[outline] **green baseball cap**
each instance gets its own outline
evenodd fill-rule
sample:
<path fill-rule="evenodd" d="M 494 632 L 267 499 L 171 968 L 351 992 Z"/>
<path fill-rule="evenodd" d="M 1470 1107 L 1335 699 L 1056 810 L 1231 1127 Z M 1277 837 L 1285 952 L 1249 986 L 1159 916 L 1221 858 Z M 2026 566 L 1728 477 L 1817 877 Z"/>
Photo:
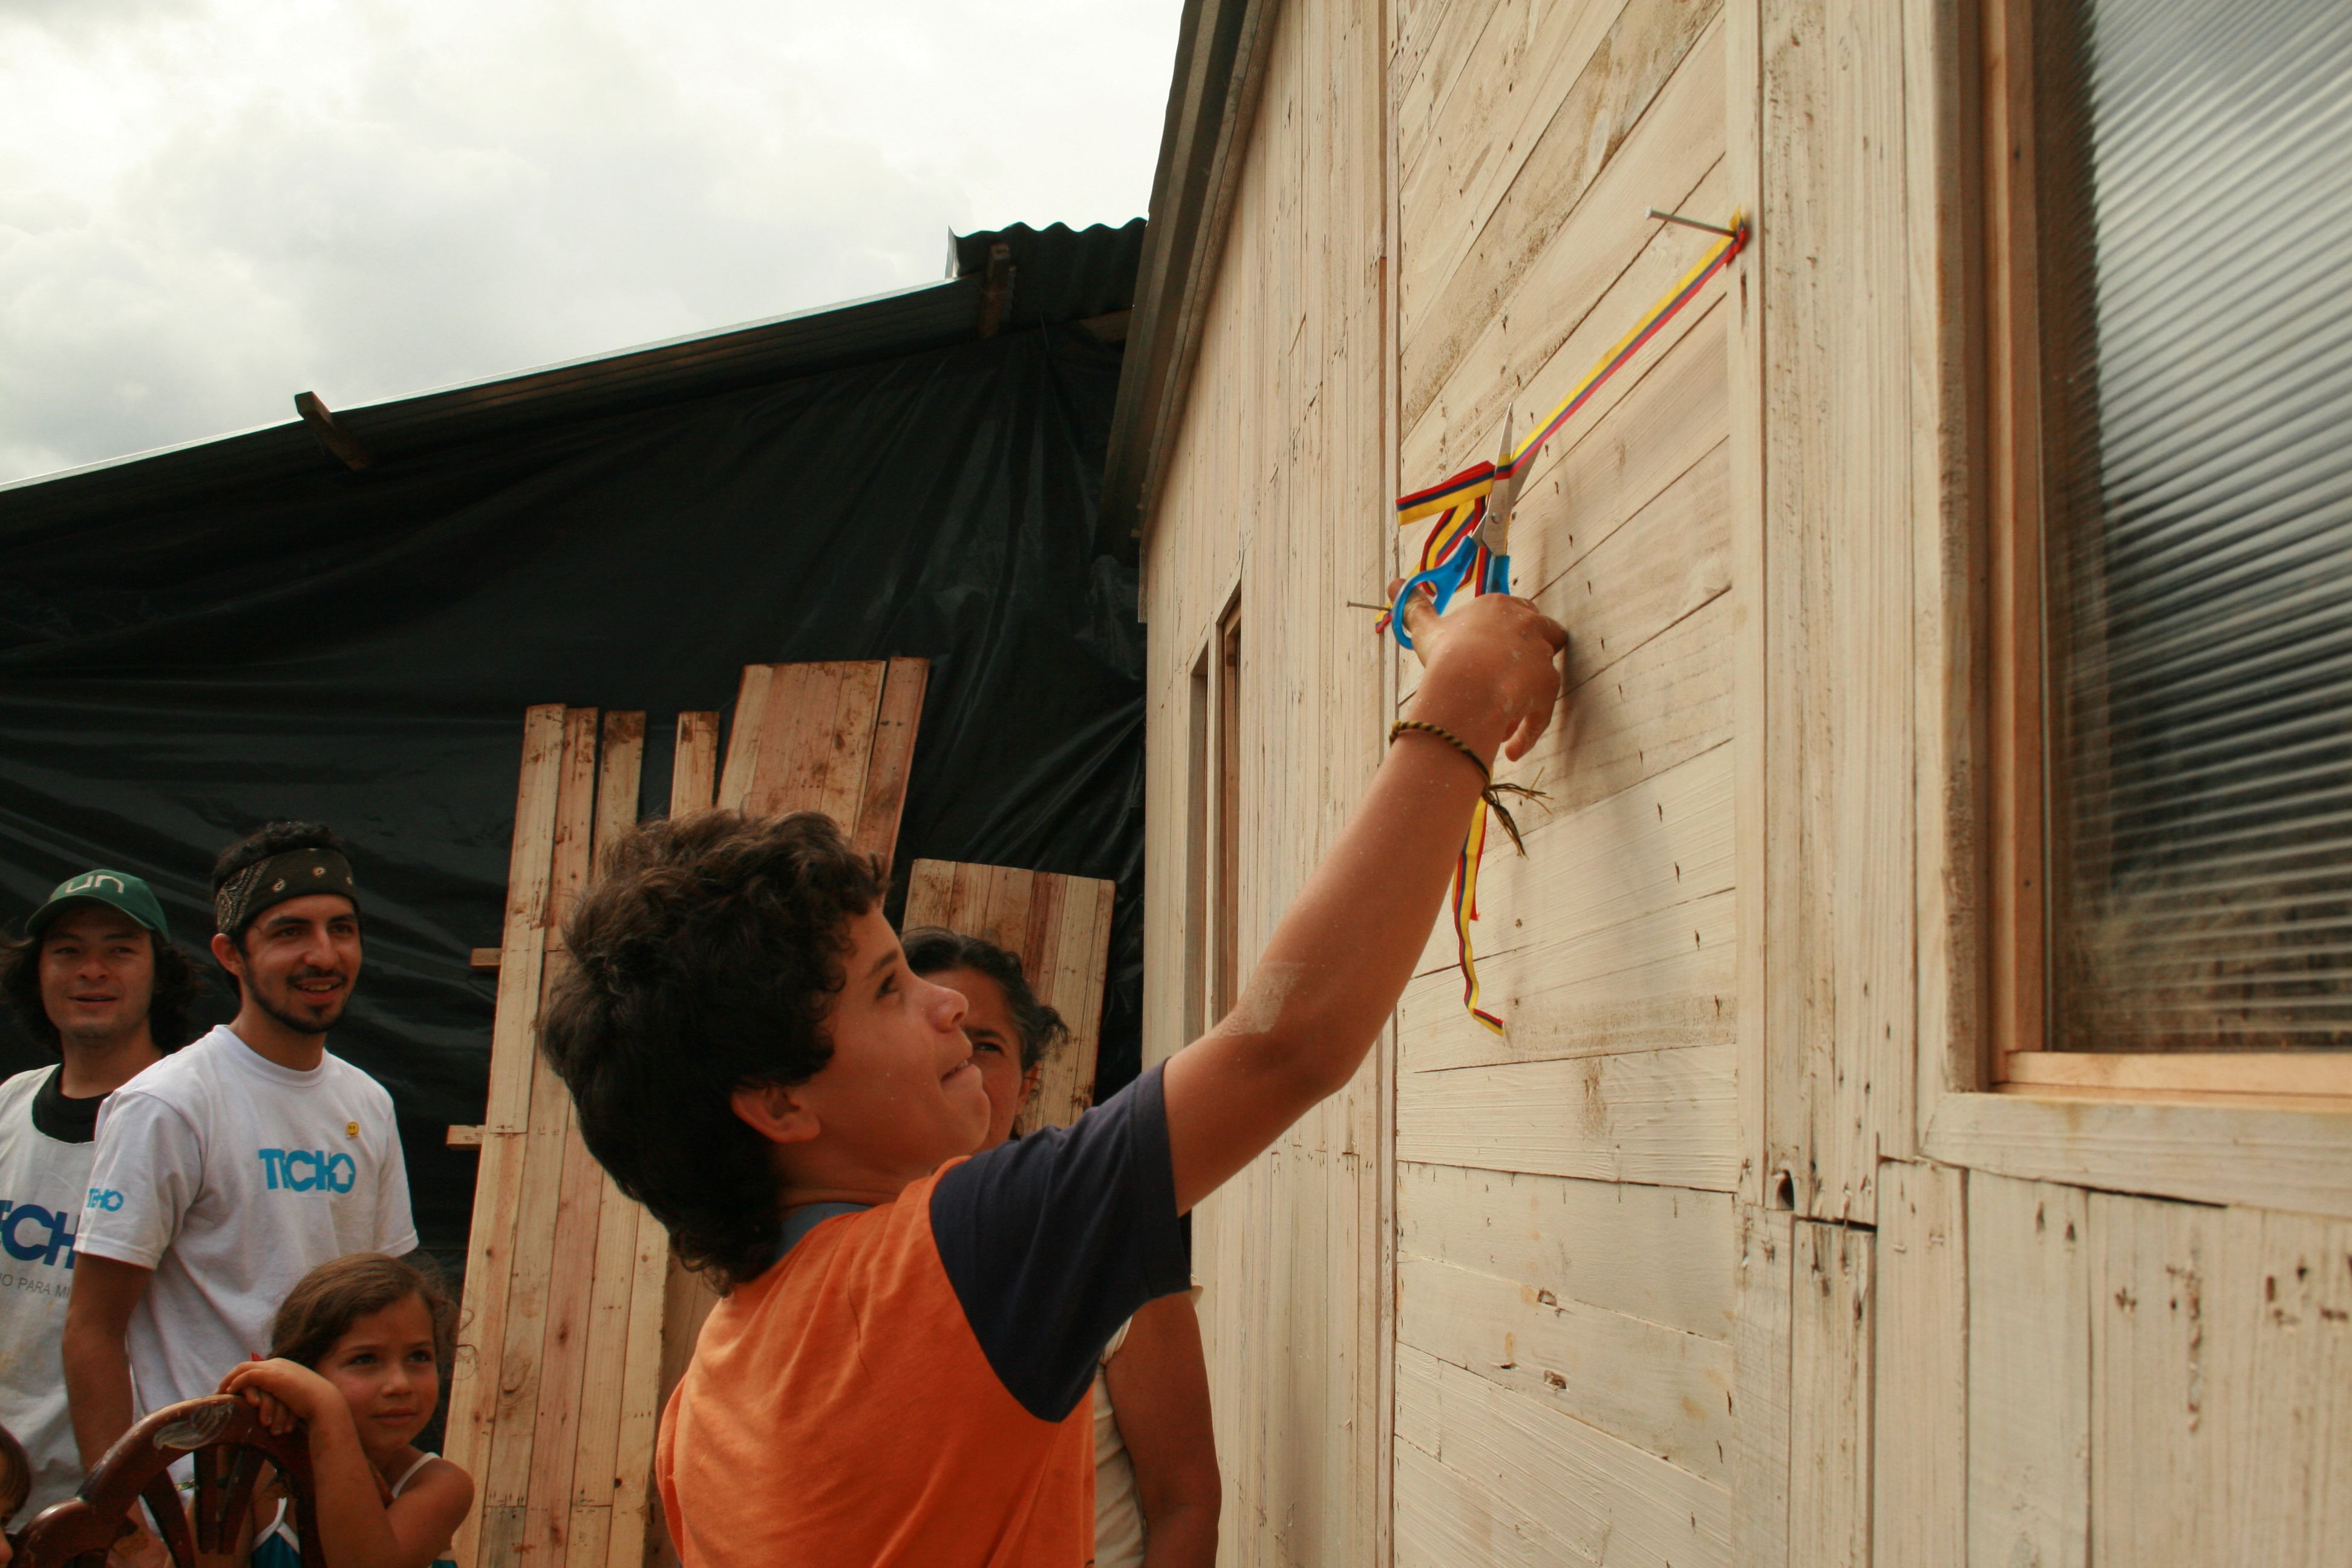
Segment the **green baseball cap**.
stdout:
<path fill-rule="evenodd" d="M 26 935 L 37 937 L 56 917 L 78 904 L 93 903 L 110 906 L 131 917 L 163 941 L 170 941 L 166 919 L 156 897 L 143 879 L 126 873 L 103 868 L 88 871 L 58 884 L 48 899 L 26 921 Z"/>

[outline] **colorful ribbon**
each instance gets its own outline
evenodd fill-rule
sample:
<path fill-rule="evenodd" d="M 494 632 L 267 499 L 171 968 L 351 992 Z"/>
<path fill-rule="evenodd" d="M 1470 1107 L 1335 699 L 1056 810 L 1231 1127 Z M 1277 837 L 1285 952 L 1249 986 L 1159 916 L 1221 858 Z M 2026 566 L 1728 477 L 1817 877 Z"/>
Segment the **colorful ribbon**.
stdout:
<path fill-rule="evenodd" d="M 1750 231 L 1737 213 L 1727 226 L 1733 231 L 1689 269 L 1670 291 L 1590 370 L 1570 393 L 1500 462 L 1484 460 L 1432 487 L 1400 497 L 1395 504 L 1400 527 L 1435 514 L 1414 574 L 1405 579 L 1389 613 L 1383 616 L 1375 630 L 1388 630 L 1405 649 L 1412 648 L 1403 613 L 1408 597 L 1425 584 L 1433 592 L 1433 607 L 1442 615 L 1456 594 L 1466 588 L 1472 595 L 1509 590 L 1509 556 L 1493 552 L 1478 536 L 1496 482 L 1518 476 L 1550 438 L 1745 247 Z M 1477 918 L 1476 895 L 1479 867 L 1486 843 L 1489 801 L 1482 795 L 1457 859 L 1453 897 L 1454 923 L 1465 985 L 1464 1005 L 1470 1016 L 1498 1036 L 1506 1032 L 1503 1020 L 1481 1008 L 1470 925 Z"/>

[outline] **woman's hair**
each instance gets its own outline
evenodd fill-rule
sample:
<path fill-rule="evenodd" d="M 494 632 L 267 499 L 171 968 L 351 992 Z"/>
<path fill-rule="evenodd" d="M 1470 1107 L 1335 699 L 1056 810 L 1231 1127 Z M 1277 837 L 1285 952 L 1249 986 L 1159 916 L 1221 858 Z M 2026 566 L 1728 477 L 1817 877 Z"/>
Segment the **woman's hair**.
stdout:
<path fill-rule="evenodd" d="M 761 821 L 730 811 L 708 811 L 641 826 L 620 837 L 602 872 L 567 918 L 563 937 L 570 959 L 541 1017 L 541 1048 L 572 1093 L 583 1141 L 624 1193 L 642 1203 L 667 1229 L 683 1263 L 712 1273 L 723 1289 L 757 1277 L 771 1266 L 779 1232 L 778 1185 L 768 1142 L 733 1113 L 732 1094 L 743 1087 L 799 1084 L 824 1068 L 834 1050 L 823 1024 L 845 982 L 853 920 L 878 906 L 883 886 L 875 858 L 852 849 L 830 817 L 810 812 Z"/>
<path fill-rule="evenodd" d="M 429 1258 L 415 1262 L 371 1252 L 348 1255 L 314 1268 L 298 1282 L 279 1307 L 272 1323 L 270 1356 L 315 1368 L 357 1320 L 413 1297 L 423 1302 L 433 1326 L 436 1355 L 445 1396 L 453 1357 L 458 1309 Z"/>
<path fill-rule="evenodd" d="M 150 932 L 154 964 L 149 1014 L 150 1033 L 155 1047 L 164 1054 L 176 1050 L 190 1039 L 188 1015 L 203 986 L 203 973 L 181 949 Z M 58 1033 L 41 999 L 39 978 L 40 936 L 17 938 L 0 936 L 0 994 L 22 1027 L 35 1041 L 54 1052 L 62 1050 Z"/>
<path fill-rule="evenodd" d="M 993 981 L 1004 994 L 1019 1036 L 1021 1065 L 1024 1073 L 1036 1067 L 1046 1052 L 1069 1038 L 1070 1029 L 1055 1009 L 1036 998 L 1016 954 L 979 937 L 936 926 L 908 930 L 901 940 L 909 966 L 917 974 L 930 976 L 958 968 L 971 970 Z"/>

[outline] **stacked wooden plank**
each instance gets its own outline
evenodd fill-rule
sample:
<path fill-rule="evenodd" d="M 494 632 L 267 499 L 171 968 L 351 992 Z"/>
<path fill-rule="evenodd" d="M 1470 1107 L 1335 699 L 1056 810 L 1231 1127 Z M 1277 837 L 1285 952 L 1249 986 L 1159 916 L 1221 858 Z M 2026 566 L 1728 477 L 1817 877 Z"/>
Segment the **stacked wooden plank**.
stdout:
<path fill-rule="evenodd" d="M 1114 887 L 1110 881 L 1005 868 L 918 859 L 911 867 L 903 927 L 941 926 L 983 938 L 1017 955 L 1036 995 L 1060 1014 L 1071 1030 L 1071 1040 L 1043 1061 L 1039 1090 L 1015 1123 L 1017 1132 L 1073 1122 L 1093 1101 Z"/>
<path fill-rule="evenodd" d="M 540 1013 L 563 965 L 561 922 L 585 885 L 601 844 L 636 819 L 644 736 L 642 713 L 604 714 L 593 709 L 541 706 L 528 712 L 493 1037 L 490 1086 L 457 1362 L 452 1373 L 446 1453 L 476 1479 L 478 1501 L 453 1548 L 460 1563 L 508 1563 L 528 1553 L 634 1568 L 642 1561 L 657 1386 L 666 1239 L 659 1227 L 617 1191 L 581 1142 L 569 1095 L 534 1048 Z"/>
<path fill-rule="evenodd" d="M 457 1363 L 451 1380 L 447 1455 L 476 1478 L 478 1503 L 452 1549 L 462 1568 L 531 1560 L 583 1568 L 638 1568 L 660 1550 L 649 1483 L 658 1411 L 709 1308 L 709 1290 L 676 1265 L 660 1226 L 619 1193 L 581 1142 L 569 1094 L 535 1049 L 541 1010 L 563 965 L 561 926 L 608 839 L 637 819 L 645 715 L 545 705 L 527 713 L 486 1116 Z M 745 670 L 723 776 L 716 766 L 718 715 L 681 715 L 670 800 L 673 813 L 720 804 L 763 816 L 815 808 L 845 824 L 856 845 L 887 858 L 894 847 L 928 667 L 923 659 L 751 667 Z"/>

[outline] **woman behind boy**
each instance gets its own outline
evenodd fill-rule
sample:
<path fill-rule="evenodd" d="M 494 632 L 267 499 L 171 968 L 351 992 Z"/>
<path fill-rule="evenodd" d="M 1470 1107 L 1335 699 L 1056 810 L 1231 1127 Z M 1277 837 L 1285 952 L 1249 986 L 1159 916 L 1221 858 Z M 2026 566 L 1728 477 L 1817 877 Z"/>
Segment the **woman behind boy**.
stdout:
<path fill-rule="evenodd" d="M 252 1568 L 299 1568 L 299 1530 L 316 1530 L 326 1559 L 339 1568 L 421 1568 L 450 1563 L 443 1554 L 473 1502 L 474 1482 L 462 1468 L 413 1444 L 437 1410 L 454 1342 L 457 1307 L 436 1279 L 403 1259 L 361 1252 L 321 1265 L 302 1278 L 280 1306 L 272 1327 L 271 1359 L 240 1364 L 221 1380 L 220 1392 L 241 1394 L 258 1407 L 265 1424 L 282 1434 L 302 1420 L 312 1463 L 315 1518 L 294 1519 L 287 1503 L 253 1547 Z"/>
<path fill-rule="evenodd" d="M 1222 1492 L 1213 1439 L 1205 1364 L 1195 1309 L 1197 1288 L 1148 1303 L 1118 1329 L 1103 1351 L 1092 1386 L 1096 1476 L 1096 1568 L 1204 1568 L 1214 1563 Z M 1042 1057 L 1069 1035 L 1057 1011 L 1035 998 L 1017 956 L 978 937 L 933 926 L 908 930 L 901 941 L 911 971 L 964 995 L 969 1010 L 962 1020 L 992 1110 L 982 1151 L 1006 1142 L 1019 1112 L 1037 1092 Z"/>

